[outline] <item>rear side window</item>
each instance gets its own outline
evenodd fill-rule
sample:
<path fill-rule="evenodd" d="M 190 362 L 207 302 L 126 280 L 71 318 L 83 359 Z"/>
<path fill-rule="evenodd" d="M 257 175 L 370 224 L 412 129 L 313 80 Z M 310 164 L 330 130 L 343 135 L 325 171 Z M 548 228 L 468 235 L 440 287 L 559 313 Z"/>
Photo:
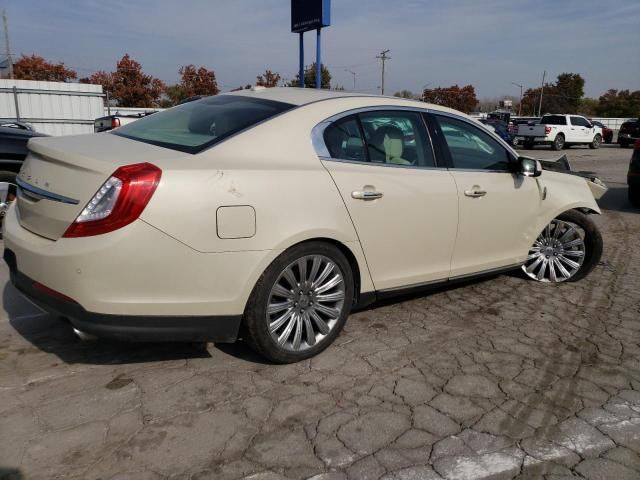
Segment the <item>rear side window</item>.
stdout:
<path fill-rule="evenodd" d="M 111 133 L 123 137 L 188 153 L 197 153 L 245 129 L 293 108 L 291 104 L 236 95 L 219 95 L 184 104 L 144 118 L 119 128 Z"/>
<path fill-rule="evenodd" d="M 325 143 L 332 158 L 353 161 L 366 161 L 366 157 L 364 143 L 358 122 L 355 116 L 351 116 L 337 121 L 326 128 L 324 135 Z"/>
<path fill-rule="evenodd" d="M 565 116 L 557 115 L 548 115 L 541 118 L 540 124 L 551 125 L 567 125 L 566 118 Z"/>

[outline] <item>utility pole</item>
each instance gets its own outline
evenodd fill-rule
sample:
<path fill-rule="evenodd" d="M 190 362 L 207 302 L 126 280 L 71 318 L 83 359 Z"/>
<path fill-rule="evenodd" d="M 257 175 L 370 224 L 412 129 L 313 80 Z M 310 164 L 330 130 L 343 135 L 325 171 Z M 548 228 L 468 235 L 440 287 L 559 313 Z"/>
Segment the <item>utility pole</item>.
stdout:
<path fill-rule="evenodd" d="M 377 59 L 381 59 L 382 63 L 382 71 L 381 90 L 381 94 L 384 95 L 385 83 L 385 61 L 390 59 L 392 58 L 387 56 L 387 54 L 391 51 L 388 49 L 383 51 L 382 51 L 379 56 L 376 56 Z"/>
<path fill-rule="evenodd" d="M 5 38 L 5 42 L 6 54 L 9 70 L 9 78 L 12 79 L 14 78 L 13 71 L 13 66 L 10 47 L 8 27 L 8 21 L 6 13 L 6 10 L 3 10 L 3 19 Z"/>
<path fill-rule="evenodd" d="M 518 116 L 521 116 L 521 105 L 523 93 L 523 85 L 514 82 L 510 82 L 514 85 L 520 88 L 520 98 L 519 103 Z"/>
<path fill-rule="evenodd" d="M 353 71 L 349 69 L 345 69 L 344 71 L 352 74 L 353 76 L 353 91 L 357 90 L 356 89 L 356 72 Z"/>
<path fill-rule="evenodd" d="M 543 73 L 542 81 L 541 86 L 540 99 L 539 103 L 538 116 L 543 116 L 541 115 L 542 101 L 543 97 L 544 83 L 546 75 L 546 69 Z"/>

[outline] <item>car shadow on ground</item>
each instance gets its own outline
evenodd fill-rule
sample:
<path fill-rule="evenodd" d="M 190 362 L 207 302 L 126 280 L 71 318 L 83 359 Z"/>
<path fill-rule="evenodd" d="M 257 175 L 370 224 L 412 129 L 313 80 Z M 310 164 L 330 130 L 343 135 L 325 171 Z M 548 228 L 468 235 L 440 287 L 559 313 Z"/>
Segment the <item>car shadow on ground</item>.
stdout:
<path fill-rule="evenodd" d="M 25 299 L 8 281 L 3 288 L 3 304 L 11 325 L 15 331 L 41 351 L 55 355 L 62 361 L 68 364 L 82 364 L 105 365 L 130 364 L 210 357 L 206 343 L 135 343 L 104 340 L 81 340 L 74 332 L 70 324 L 62 319 L 42 312 Z"/>
<path fill-rule="evenodd" d="M 598 205 L 604 210 L 617 211 L 627 213 L 640 213 L 640 208 L 636 208 L 629 202 L 628 195 L 628 187 L 623 184 L 606 183 L 609 188 L 605 194 L 598 201 Z"/>

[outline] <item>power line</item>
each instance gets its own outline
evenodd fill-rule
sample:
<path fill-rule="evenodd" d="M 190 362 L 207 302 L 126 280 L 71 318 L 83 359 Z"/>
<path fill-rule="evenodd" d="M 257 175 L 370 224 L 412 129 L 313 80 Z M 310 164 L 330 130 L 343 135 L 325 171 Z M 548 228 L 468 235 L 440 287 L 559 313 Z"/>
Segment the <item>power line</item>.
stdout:
<path fill-rule="evenodd" d="M 379 56 L 376 56 L 376 58 L 381 60 L 382 65 L 381 80 L 381 94 L 384 95 L 385 83 L 385 64 L 386 60 L 392 59 L 386 55 L 391 51 L 388 49 L 383 51 L 382 51 Z"/>

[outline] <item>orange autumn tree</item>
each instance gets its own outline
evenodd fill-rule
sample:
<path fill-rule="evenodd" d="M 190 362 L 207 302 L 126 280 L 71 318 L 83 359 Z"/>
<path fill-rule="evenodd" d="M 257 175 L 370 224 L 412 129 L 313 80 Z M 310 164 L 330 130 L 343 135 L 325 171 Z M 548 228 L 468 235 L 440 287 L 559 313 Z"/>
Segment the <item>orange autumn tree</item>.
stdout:
<path fill-rule="evenodd" d="M 68 82 L 77 78 L 77 72 L 64 66 L 64 63 L 50 63 L 41 56 L 33 54 L 29 56 L 23 54 L 13 65 L 14 75 L 15 79 L 28 80 L 64 82 Z"/>

